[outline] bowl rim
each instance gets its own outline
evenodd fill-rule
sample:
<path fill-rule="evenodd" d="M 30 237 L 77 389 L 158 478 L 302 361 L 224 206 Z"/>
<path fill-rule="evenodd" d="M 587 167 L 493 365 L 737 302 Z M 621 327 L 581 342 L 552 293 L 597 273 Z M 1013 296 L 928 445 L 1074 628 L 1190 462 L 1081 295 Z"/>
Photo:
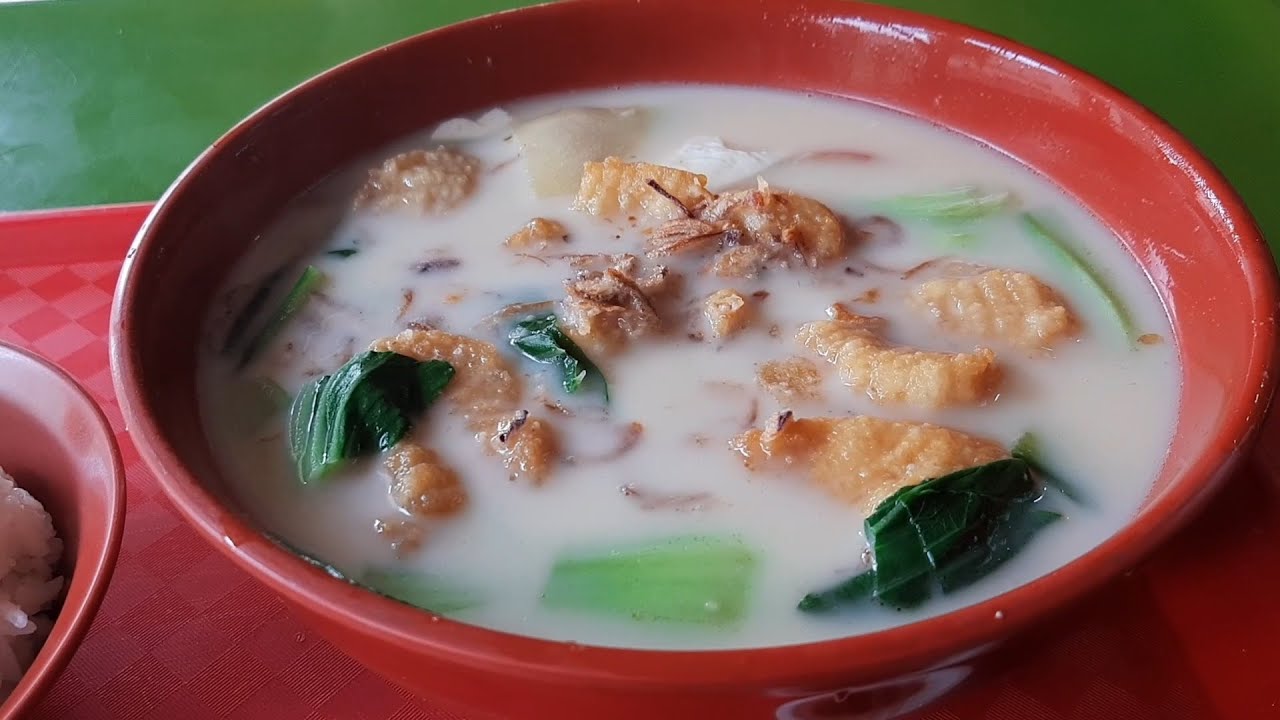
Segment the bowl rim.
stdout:
<path fill-rule="evenodd" d="M 68 591 L 49 636 L 31 664 L 8 697 L 0 705 L 0 720 L 22 718 L 38 704 L 68 665 L 88 632 L 108 589 L 122 544 L 126 509 L 126 476 L 116 434 L 102 408 L 79 381 L 55 362 L 27 348 L 0 340 L 0 363 L 16 361 L 33 365 L 38 371 L 47 373 L 68 389 L 75 402 L 88 411 L 94 432 L 102 433 L 107 440 L 109 475 L 106 497 L 106 543 L 95 556 L 90 567 L 77 567 L 72 576 L 89 573 L 89 585 L 83 594 L 73 597 Z M 63 586 L 69 589 L 71 577 L 67 577 Z M 70 619 L 64 621 L 64 613 L 72 612 Z"/>
<path fill-rule="evenodd" d="M 132 327 L 131 310 L 139 281 L 133 265 L 154 243 L 153 233 L 209 160 L 297 96 L 318 91 L 334 76 L 352 72 L 374 57 L 447 34 L 471 32 L 494 21 L 577 12 L 578 8 L 610 4 L 613 0 L 560 0 L 482 16 L 420 33 L 361 54 L 297 84 L 255 110 L 202 152 L 161 196 L 136 235 L 122 268 L 111 318 L 111 369 L 124 416 L 137 439 L 140 453 L 177 509 L 205 538 L 260 581 L 308 611 L 347 629 L 359 628 L 405 650 L 530 679 L 673 688 L 799 683 L 817 678 L 871 679 L 966 655 L 1065 607 L 1132 566 L 1192 517 L 1220 487 L 1255 440 L 1273 399 L 1277 331 L 1273 323 L 1255 322 L 1247 371 L 1232 391 L 1208 452 L 1194 459 L 1181 473 L 1185 480 L 1152 499 L 1134 519 L 1088 551 L 1055 570 L 987 600 L 940 615 L 870 633 L 801 644 L 733 649 L 661 650 L 588 645 L 537 638 L 466 624 L 410 607 L 340 581 L 272 541 L 241 514 L 222 504 L 189 472 L 145 405 L 138 365 L 128 341 Z M 1252 215 L 1222 173 L 1170 124 L 1116 87 L 1071 64 L 1007 38 L 957 22 L 902 9 L 847 0 L 806 0 L 797 4 L 815 15 L 870 18 L 891 26 L 908 24 L 985 43 L 991 52 L 1022 59 L 1073 80 L 1086 91 L 1126 110 L 1185 163 L 1185 170 L 1218 197 L 1220 213 L 1235 226 L 1231 237 L 1239 248 L 1254 318 L 1271 316 L 1280 303 L 1276 263 Z"/>

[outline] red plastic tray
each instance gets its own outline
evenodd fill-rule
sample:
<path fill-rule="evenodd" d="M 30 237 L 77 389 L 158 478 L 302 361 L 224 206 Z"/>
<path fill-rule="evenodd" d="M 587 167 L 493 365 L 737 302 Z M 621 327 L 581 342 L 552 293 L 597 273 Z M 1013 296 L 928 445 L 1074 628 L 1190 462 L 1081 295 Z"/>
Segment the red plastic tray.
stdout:
<path fill-rule="evenodd" d="M 111 386 L 107 355 L 110 302 L 123 254 L 149 206 L 135 205 L 0 216 L 0 339 L 35 349 L 76 376 L 102 405 L 118 432 L 128 477 L 128 511 L 123 548 L 109 592 L 85 643 L 32 720 L 295 718 L 442 720 L 459 716 L 433 708 L 428 699 L 416 699 L 365 670 L 309 630 L 281 602 L 196 536 L 172 510 L 125 432 Z M 1254 456 L 1201 517 L 1142 565 L 1002 653 L 996 674 L 968 684 L 916 717 L 920 720 L 1128 720 L 1280 718 L 1280 450 L 1280 422 L 1272 422 Z"/>

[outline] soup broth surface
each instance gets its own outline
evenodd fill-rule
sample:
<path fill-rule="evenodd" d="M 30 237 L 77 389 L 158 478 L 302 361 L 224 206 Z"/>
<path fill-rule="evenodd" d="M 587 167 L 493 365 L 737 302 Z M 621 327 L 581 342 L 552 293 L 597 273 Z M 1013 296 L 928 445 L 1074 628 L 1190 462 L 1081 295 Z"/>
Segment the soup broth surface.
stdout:
<path fill-rule="evenodd" d="M 1028 582 L 1090 550 L 1124 524 L 1146 495 L 1164 457 L 1177 411 L 1177 359 L 1168 319 L 1145 275 L 1102 224 L 1046 180 L 987 147 L 914 118 L 851 101 L 742 88 L 652 86 L 548 96 L 503 106 L 517 124 L 567 107 L 636 108 L 645 121 L 623 159 L 677 166 L 687 141 L 705 137 L 761 153 L 763 167 L 708 174 L 712 192 L 755 187 L 758 181 L 815 199 L 840 215 L 849 243 L 842 257 L 819 267 L 771 267 L 754 278 L 725 278 L 706 272 L 706 253 L 644 259 L 646 219 L 602 218 L 572 209 L 573 192 L 536 196 L 516 136 L 500 124 L 486 137 L 444 143 L 475 158 L 481 167 L 472 193 L 453 210 L 432 214 L 351 210 L 351 196 L 368 171 L 399 151 L 440 146 L 429 129 L 337 174 L 288 207 L 229 279 L 225 297 L 208 321 L 200 409 L 233 494 L 255 520 L 286 543 L 354 578 L 376 568 L 427 574 L 468 589 L 484 602 L 448 615 L 470 623 L 520 634 L 596 645 L 696 649 L 794 644 L 870 632 L 970 605 Z M 1025 431 L 1037 433 L 1047 462 L 1088 498 L 1079 504 L 1050 489 L 1040 502 L 1063 515 L 989 577 L 907 611 L 865 603 L 829 615 L 799 612 L 798 600 L 858 573 L 866 545 L 862 512 L 809 480 L 803 466 L 748 469 L 729 443 L 747 428 L 765 428 L 783 409 L 801 417 L 862 415 L 934 423 L 1011 446 Z M 413 518 L 391 501 L 382 455 L 370 454 L 316 484 L 299 483 L 287 439 L 288 406 L 264 413 L 244 391 L 246 382 L 267 377 L 291 395 L 412 322 L 490 342 L 522 379 L 524 409 L 556 427 L 560 459 L 543 484 L 518 481 L 475 436 L 446 392 L 415 424 L 409 436 L 454 469 L 468 496 L 464 509 L 447 517 Z M 549 607 L 541 599 L 556 559 L 566 553 L 602 551 L 673 536 L 735 537 L 757 558 L 742 618 L 724 625 L 665 623 Z M 659 303 L 663 332 L 633 339 L 617 353 L 589 355 L 608 381 L 608 402 L 591 379 L 569 396 L 556 369 L 524 359 L 505 339 L 511 321 L 485 322 L 505 305 L 561 299 L 576 270 L 552 254 L 634 253 L 647 265 L 661 263 L 684 280 L 675 300 Z M 881 403 L 841 383 L 835 367 L 794 340 L 801 324 L 824 319 L 832 303 L 887 320 L 883 336 L 893 343 L 946 353 L 992 347 L 1006 374 L 994 399 L 940 409 Z M 939 258 L 1030 273 L 1061 294 L 1081 326 L 1078 335 L 1039 353 L 952 334 L 906 302 L 924 275 L 902 279 L 903 271 Z M 269 313 L 307 263 L 324 273 L 322 289 L 244 366 L 219 349 L 231 317 L 270 273 L 286 267 L 263 309 Z M 972 221 L 938 222 L 894 213 L 891 198 L 971 187 L 1011 194 L 1011 209 Z M 1017 214 L 1026 208 L 1051 221 L 1126 304 L 1142 343 L 1127 336 L 1101 295 L 1071 266 L 1033 240 Z M 781 403 L 756 383 L 762 362 L 807 358 L 821 375 L 820 399 Z M 741 332 L 717 339 L 702 311 L 704 297 L 730 287 L 749 300 L 755 315 Z M 562 223 L 568 237 L 562 249 L 521 254 L 503 242 L 536 216 Z M 419 540 L 396 547 L 390 527 Z"/>

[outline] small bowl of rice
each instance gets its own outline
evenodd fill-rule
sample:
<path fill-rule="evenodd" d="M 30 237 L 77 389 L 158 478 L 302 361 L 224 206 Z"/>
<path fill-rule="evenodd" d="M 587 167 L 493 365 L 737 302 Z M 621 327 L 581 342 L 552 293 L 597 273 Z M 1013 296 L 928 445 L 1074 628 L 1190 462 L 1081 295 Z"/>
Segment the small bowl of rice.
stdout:
<path fill-rule="evenodd" d="M 0 720 L 15 720 L 28 714 L 66 666 L 88 630 L 106 590 L 121 544 L 125 502 L 124 473 L 113 431 L 99 407 L 69 375 L 51 363 L 24 350 L 0 343 Z"/>

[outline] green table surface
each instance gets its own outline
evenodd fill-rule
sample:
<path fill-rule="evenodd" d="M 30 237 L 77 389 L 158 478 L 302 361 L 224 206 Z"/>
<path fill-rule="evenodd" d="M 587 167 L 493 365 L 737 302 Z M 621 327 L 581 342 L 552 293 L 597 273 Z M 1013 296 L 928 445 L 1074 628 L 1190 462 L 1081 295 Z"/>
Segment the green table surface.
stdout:
<path fill-rule="evenodd" d="M 0 0 L 0 210 L 21 210 L 154 199 L 190 159 L 238 119 L 285 88 L 337 62 L 390 41 L 463 18 L 527 4 L 518 0 L 47 0 L 27 3 Z M 896 0 L 890 4 L 944 16 L 1012 37 L 1091 71 L 1138 98 L 1186 134 L 1223 169 L 1247 201 L 1276 248 L 1280 246 L 1280 202 L 1272 196 L 1280 187 L 1280 73 L 1280 0 Z"/>

